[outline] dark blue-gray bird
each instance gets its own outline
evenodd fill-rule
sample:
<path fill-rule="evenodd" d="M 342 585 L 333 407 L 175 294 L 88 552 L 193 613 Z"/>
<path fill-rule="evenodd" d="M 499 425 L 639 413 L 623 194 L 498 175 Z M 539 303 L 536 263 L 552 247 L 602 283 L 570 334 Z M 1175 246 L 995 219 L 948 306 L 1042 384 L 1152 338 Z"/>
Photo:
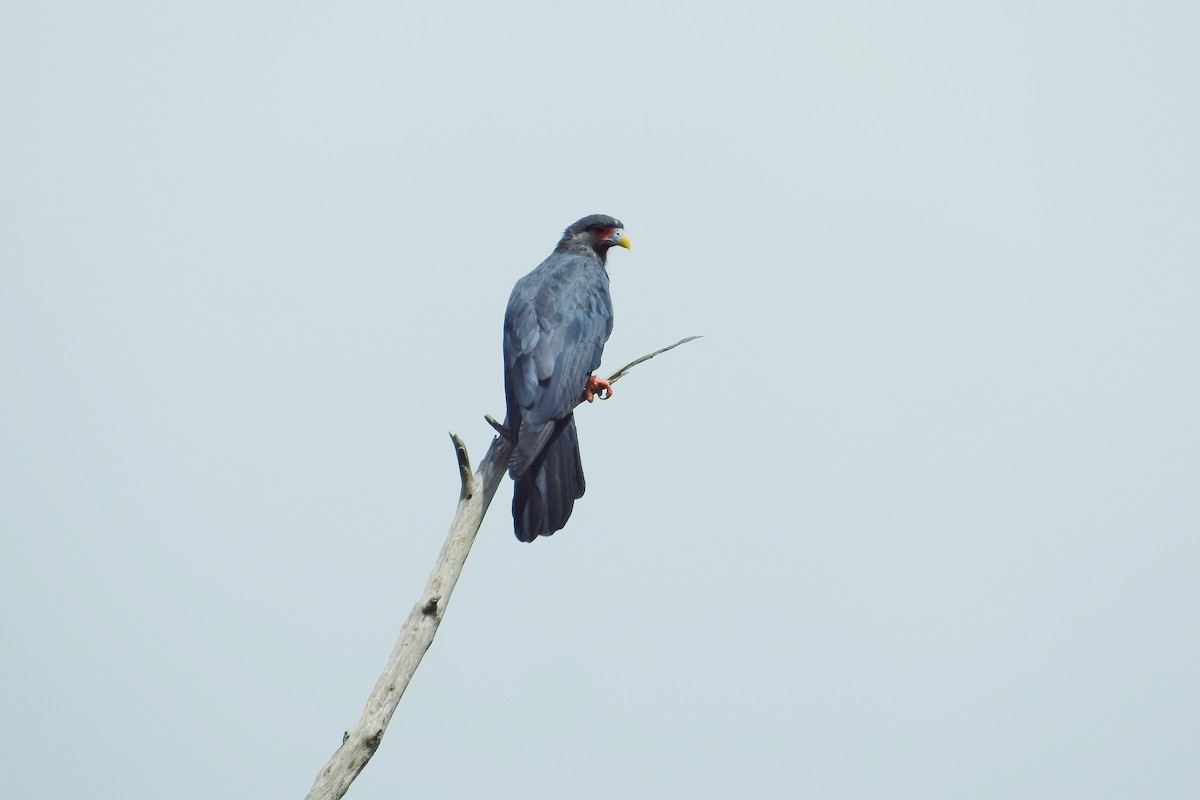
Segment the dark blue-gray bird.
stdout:
<path fill-rule="evenodd" d="M 576 499 L 583 497 L 585 486 L 573 410 L 580 400 L 611 396 L 611 386 L 591 373 L 599 367 L 603 349 L 612 329 L 613 317 L 606 261 L 611 246 L 631 247 L 620 220 L 600 214 L 584 217 L 567 228 L 550 256 L 515 284 L 505 313 L 503 347 L 508 432 L 514 446 L 508 467 L 515 484 L 512 510 L 516 537 L 525 543 L 552 534 L 566 525 Z"/>

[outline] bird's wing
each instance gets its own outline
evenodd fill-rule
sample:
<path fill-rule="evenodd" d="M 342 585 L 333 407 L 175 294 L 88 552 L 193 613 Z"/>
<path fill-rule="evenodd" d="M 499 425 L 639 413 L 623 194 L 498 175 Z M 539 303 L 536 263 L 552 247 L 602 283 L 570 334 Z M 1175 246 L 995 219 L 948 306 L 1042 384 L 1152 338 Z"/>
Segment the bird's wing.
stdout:
<path fill-rule="evenodd" d="M 537 456 L 553 432 L 557 421 L 567 418 L 578 402 L 588 376 L 599 366 L 605 343 L 612 329 L 612 313 L 606 275 L 601 265 L 583 256 L 556 254 L 551 261 L 521 280 L 514 289 L 505 318 L 504 352 L 510 423 L 519 427 L 512 467 L 518 473 Z"/>

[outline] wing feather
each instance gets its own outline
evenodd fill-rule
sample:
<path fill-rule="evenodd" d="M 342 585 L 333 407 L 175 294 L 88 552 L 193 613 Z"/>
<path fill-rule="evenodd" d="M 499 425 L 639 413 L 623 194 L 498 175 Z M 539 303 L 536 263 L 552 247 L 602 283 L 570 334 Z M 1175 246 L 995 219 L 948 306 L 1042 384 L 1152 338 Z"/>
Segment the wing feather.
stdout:
<path fill-rule="evenodd" d="M 515 285 L 505 316 L 504 354 L 509 426 L 518 440 L 509 466 L 514 476 L 522 474 L 544 448 L 559 421 L 569 416 L 577 403 L 588 377 L 599 367 L 604 345 L 612 330 L 612 312 L 607 275 L 600 260 L 575 253 L 555 253 Z"/>

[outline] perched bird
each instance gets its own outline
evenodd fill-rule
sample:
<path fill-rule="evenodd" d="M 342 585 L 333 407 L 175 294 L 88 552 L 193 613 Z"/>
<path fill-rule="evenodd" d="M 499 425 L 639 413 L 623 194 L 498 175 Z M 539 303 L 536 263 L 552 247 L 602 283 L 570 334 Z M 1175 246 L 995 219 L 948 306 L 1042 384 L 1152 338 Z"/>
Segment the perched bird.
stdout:
<path fill-rule="evenodd" d="M 611 386 L 591 373 L 599 367 L 603 349 L 612 329 L 613 317 L 606 262 L 607 252 L 612 246 L 631 247 L 620 220 L 598 214 L 584 217 L 567 228 L 550 256 L 516 283 L 509 300 L 504 321 L 503 350 L 508 432 L 514 447 L 508 467 L 515 484 L 513 510 L 515 536 L 524 543 L 551 534 L 565 526 L 576 499 L 584 496 L 585 484 L 572 409 L 582 400 L 611 397 Z"/>

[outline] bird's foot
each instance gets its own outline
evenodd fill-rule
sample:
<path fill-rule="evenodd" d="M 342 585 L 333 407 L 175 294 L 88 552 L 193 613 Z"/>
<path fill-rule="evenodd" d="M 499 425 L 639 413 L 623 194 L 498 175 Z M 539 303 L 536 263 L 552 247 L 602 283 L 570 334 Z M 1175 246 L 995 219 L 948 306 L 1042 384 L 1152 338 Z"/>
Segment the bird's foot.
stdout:
<path fill-rule="evenodd" d="M 586 401 L 591 403 L 597 395 L 602 399 L 607 399 L 612 396 L 613 391 L 610 383 L 592 374 L 585 385 L 583 396 Z"/>

